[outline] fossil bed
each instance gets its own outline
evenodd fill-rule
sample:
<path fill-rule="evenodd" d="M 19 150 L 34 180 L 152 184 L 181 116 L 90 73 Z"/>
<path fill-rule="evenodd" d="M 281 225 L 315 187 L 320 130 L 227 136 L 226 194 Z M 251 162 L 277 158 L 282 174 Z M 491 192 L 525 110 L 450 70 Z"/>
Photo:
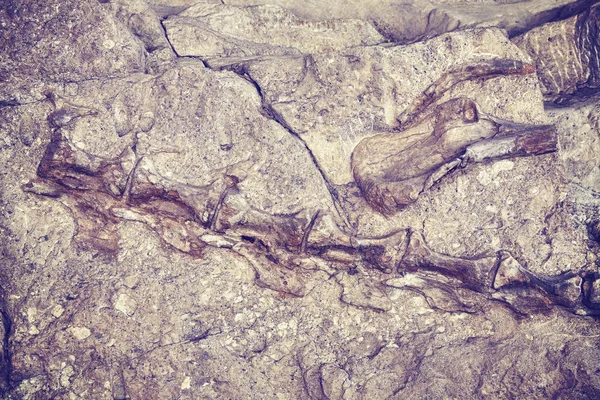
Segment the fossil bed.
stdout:
<path fill-rule="evenodd" d="M 0 396 L 9 399 L 543 399 L 600 399 L 600 96 L 600 8 L 591 1 L 414 0 L 398 1 L 188 0 L 4 0 L 0 8 Z"/>

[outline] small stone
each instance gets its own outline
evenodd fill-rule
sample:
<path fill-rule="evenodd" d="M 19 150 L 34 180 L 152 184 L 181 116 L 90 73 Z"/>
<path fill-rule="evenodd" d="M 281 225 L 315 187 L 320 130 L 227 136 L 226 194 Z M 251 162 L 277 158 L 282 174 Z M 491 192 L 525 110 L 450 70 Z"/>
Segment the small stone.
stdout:
<path fill-rule="evenodd" d="M 51 311 L 52 315 L 58 318 L 64 313 L 64 309 L 61 305 L 57 305 L 53 307 Z"/>
<path fill-rule="evenodd" d="M 29 323 L 34 323 L 36 320 L 37 313 L 37 309 L 35 307 L 31 307 L 27 309 L 27 319 Z"/>
<path fill-rule="evenodd" d="M 61 372 L 60 381 L 61 386 L 64 387 L 69 387 L 70 385 L 70 377 L 74 375 L 74 371 L 73 367 L 69 365 L 64 368 Z"/>
<path fill-rule="evenodd" d="M 137 302 L 127 295 L 127 294 L 121 293 L 114 304 L 114 308 L 119 311 L 128 316 L 133 315 L 137 306 Z"/>
<path fill-rule="evenodd" d="M 115 42 L 112 40 L 108 39 L 103 42 L 103 47 L 107 49 L 111 49 L 115 46 Z"/>
<path fill-rule="evenodd" d="M 68 329 L 74 337 L 79 340 L 83 340 L 87 338 L 91 335 L 91 330 L 85 327 L 72 327 Z"/>
<path fill-rule="evenodd" d="M 130 275 L 126 277 L 123 282 L 128 288 L 132 289 L 136 287 L 138 283 L 139 278 L 135 275 Z"/>
<path fill-rule="evenodd" d="M 186 376 L 183 381 L 181 385 L 181 390 L 189 390 L 191 387 L 191 378 L 188 376 Z"/>

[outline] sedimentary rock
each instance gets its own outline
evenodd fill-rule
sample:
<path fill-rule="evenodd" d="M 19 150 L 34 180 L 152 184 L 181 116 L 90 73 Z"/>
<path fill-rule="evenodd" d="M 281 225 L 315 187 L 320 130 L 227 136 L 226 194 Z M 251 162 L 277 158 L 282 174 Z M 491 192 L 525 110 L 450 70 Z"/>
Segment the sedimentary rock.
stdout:
<path fill-rule="evenodd" d="M 245 8 L 232 7 L 221 4 L 198 4 L 187 9 L 178 15 L 169 17 L 164 23 L 169 39 L 180 56 L 199 56 L 211 66 L 216 66 L 266 56 L 274 56 L 299 55 L 303 53 L 320 53 L 334 51 L 342 48 L 378 44 L 386 41 L 370 23 L 359 20 L 337 20 L 318 22 L 305 21 L 300 19 L 287 10 L 277 6 L 267 5 Z"/>
<path fill-rule="evenodd" d="M 113 18 L 103 4 L 95 1 L 84 1 L 75 8 L 68 2 L 53 1 L 40 3 L 35 1 L 19 1 L 5 2 L 0 10 L 3 23 L 0 33 L 0 44 L 3 49 L 0 65 L 1 76 L 0 101 L 6 105 L 25 103 L 43 99 L 45 90 L 49 87 L 58 86 L 71 86 L 66 90 L 74 90 L 77 82 L 101 77 L 125 75 L 143 71 L 145 66 L 143 45 L 134 35 Z"/>
<path fill-rule="evenodd" d="M 249 6 L 264 4 L 277 4 L 289 9 L 297 15 L 310 20 L 319 21 L 335 18 L 357 18 L 371 21 L 383 35 L 395 42 L 405 43 L 420 40 L 458 29 L 495 26 L 506 30 L 510 36 L 517 35 L 549 21 L 567 18 L 580 12 L 595 2 L 590 0 L 539 0 L 524 2 L 489 0 L 470 1 L 466 0 L 439 0 L 367 1 L 330 0 L 325 3 L 314 1 L 299 2 L 292 0 L 225 0 L 226 5 Z M 164 0 L 153 0 L 149 3 L 162 6 L 168 2 Z M 187 2 L 182 0 L 178 3 L 184 4 Z"/>
<path fill-rule="evenodd" d="M 533 61 L 497 27 L 460 30 L 406 45 L 370 16 L 327 22 L 304 19 L 279 6 L 241 7 L 205 2 L 177 1 L 160 10 L 161 1 L 68 2 L 53 0 L 42 5 L 16 0 L 2 6 L 0 65 L 6 73 L 0 83 L 0 315 L 0 391 L 5 398 L 331 398 L 598 398 L 600 389 L 597 371 L 600 276 L 597 270 L 600 148 L 597 100 L 558 109 L 546 109 Z M 429 31 L 415 19 L 411 40 L 461 27 L 440 11 L 431 15 Z M 552 18 L 574 12 L 550 4 Z M 387 21 L 413 18 L 389 13 Z M 535 24 L 546 18 L 533 10 Z M 320 4 L 322 11 L 336 3 Z"/>

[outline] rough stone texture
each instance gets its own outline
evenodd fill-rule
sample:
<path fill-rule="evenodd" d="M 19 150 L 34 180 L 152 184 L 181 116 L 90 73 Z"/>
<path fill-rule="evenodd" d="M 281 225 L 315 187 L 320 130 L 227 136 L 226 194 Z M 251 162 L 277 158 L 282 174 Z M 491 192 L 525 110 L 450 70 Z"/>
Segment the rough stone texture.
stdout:
<path fill-rule="evenodd" d="M 600 51 L 600 6 L 594 6 L 580 14 L 565 20 L 547 24 L 536 28 L 514 39 L 515 43 L 531 55 L 535 63 L 540 78 L 541 88 L 546 99 L 558 102 L 563 102 L 579 91 L 594 91 L 600 88 L 600 67 L 598 55 Z"/>
<path fill-rule="evenodd" d="M 523 56 L 499 30 L 472 30 L 444 36 L 407 46 L 376 46 L 352 48 L 341 52 L 253 61 L 240 67 L 260 88 L 267 104 L 290 128 L 304 139 L 325 171 L 325 175 L 335 184 L 345 184 L 352 181 L 349 163 L 338 163 L 339 159 L 349 159 L 354 148 L 360 140 L 374 132 L 398 128 L 402 112 L 427 88 L 447 75 L 457 77 L 441 94 L 442 100 L 454 98 L 470 90 L 464 87 L 456 90 L 456 85 L 463 85 L 460 68 L 472 62 L 476 64 L 497 58 L 522 60 Z M 480 84 L 475 98 L 484 112 L 489 110 L 486 104 L 496 104 L 498 98 L 506 98 L 506 92 L 514 93 L 516 103 L 503 106 L 520 108 L 520 122 L 542 122 L 544 117 L 539 94 L 535 89 L 535 81 L 526 75 L 504 77 Z M 494 110 L 497 116 L 506 117 L 510 111 Z"/>
<path fill-rule="evenodd" d="M 543 23 L 577 14 L 595 1 L 551 0 L 518 1 L 508 0 L 397 0 L 390 1 L 374 0 L 329 0 L 325 2 L 314 0 L 303 1 L 287 0 L 224 0 L 224 4 L 242 6 L 265 4 L 278 4 L 291 10 L 299 16 L 312 20 L 325 20 L 333 18 L 357 18 L 369 20 L 387 37 L 396 42 L 410 42 L 461 28 L 488 27 L 496 26 L 507 30 L 511 36 L 519 34 Z M 165 0 L 151 0 L 155 4 L 164 4 Z"/>
<path fill-rule="evenodd" d="M 266 5 L 244 8 L 233 7 L 219 4 L 198 4 L 187 9 L 177 16 L 169 17 L 164 23 L 168 37 L 179 56 L 199 56 L 213 67 L 213 63 L 223 64 L 223 60 L 214 60 L 221 58 L 237 60 L 269 55 L 274 56 L 297 55 L 304 53 L 324 53 L 347 47 L 375 45 L 386 41 L 370 23 L 358 20 L 337 20 L 318 22 L 311 22 L 300 19 L 287 10 L 275 5 Z"/>
<path fill-rule="evenodd" d="M 440 15 L 449 23 L 428 31 L 414 13 L 398 14 L 398 4 L 364 3 L 356 9 L 340 3 L 282 2 L 278 6 L 238 7 L 207 1 L 16 1 L 0 4 L 0 339 L 0 394 L 7 399 L 153 399 L 172 398 L 259 399 L 516 398 L 599 399 L 600 277 L 597 258 L 600 251 L 600 102 L 594 90 L 598 53 L 577 27 L 596 24 L 597 7 L 565 20 L 540 26 L 511 41 L 507 34 L 578 12 L 587 2 L 524 2 L 491 19 L 476 16 L 479 5 L 506 11 L 504 2 L 435 1 L 424 9 L 432 25 Z M 547 82 L 548 73 L 570 64 L 577 56 L 582 69 L 553 90 Z M 447 10 L 470 9 L 471 22 L 452 23 Z M 562 30 L 552 48 L 532 46 Z M 557 108 L 548 102 L 565 98 L 567 107 Z M 376 17 L 385 11 L 389 29 Z M 419 10 L 418 3 L 406 3 L 405 10 Z M 427 38 L 411 44 L 394 42 Z"/>
<path fill-rule="evenodd" d="M 141 44 L 134 35 L 113 18 L 103 5 L 95 1 L 84 1 L 76 7 L 68 2 L 7 1 L 2 5 L 0 44 L 3 50 L 0 62 L 0 73 L 2 77 L 0 89 L 0 100 L 4 104 L 15 104 L 43 99 L 45 87 L 41 85 L 40 81 L 47 85 L 67 86 L 71 83 L 101 77 L 125 75 L 144 70 L 144 53 Z"/>

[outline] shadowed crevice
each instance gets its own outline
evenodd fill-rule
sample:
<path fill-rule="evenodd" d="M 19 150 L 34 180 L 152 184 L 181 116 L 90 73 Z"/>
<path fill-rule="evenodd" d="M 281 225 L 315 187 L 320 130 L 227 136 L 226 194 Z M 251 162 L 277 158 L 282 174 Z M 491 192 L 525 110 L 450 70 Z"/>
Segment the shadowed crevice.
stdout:
<path fill-rule="evenodd" d="M 261 100 L 261 114 L 265 117 L 270 119 L 277 123 L 289 133 L 300 141 L 306 150 L 313 164 L 319 173 L 329 193 L 338 214 L 346 226 L 350 229 L 351 226 L 339 198 L 337 189 L 328 180 L 325 173 L 319 164 L 314 154 L 304 139 L 296 132 L 292 128 L 285 120 L 283 116 L 273 108 L 265 98 L 262 90 L 260 86 L 251 76 L 244 65 L 237 65 L 229 69 L 254 86 Z"/>
<path fill-rule="evenodd" d="M 10 336 L 12 333 L 13 322 L 9 314 L 4 300 L 0 298 L 0 313 L 2 326 L 0 330 L 2 333 L 2 346 L 0 354 L 0 395 L 4 394 L 12 388 L 12 356 L 10 346 Z"/>

